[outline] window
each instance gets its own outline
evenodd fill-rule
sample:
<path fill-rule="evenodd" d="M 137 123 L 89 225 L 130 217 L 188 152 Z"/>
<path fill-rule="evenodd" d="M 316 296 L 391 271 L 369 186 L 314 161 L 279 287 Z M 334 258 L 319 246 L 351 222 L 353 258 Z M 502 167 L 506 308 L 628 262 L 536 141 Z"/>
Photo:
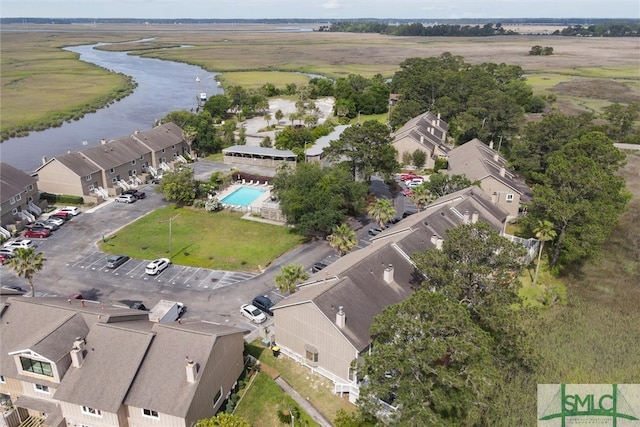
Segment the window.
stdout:
<path fill-rule="evenodd" d="M 86 176 L 85 179 L 86 181 L 90 181 L 92 178 L 92 176 L 90 175 Z"/>
<path fill-rule="evenodd" d="M 308 350 L 306 350 L 306 359 L 311 362 L 317 363 L 318 361 L 318 354 L 319 353 Z"/>
<path fill-rule="evenodd" d="M 158 412 L 153 410 L 147 409 L 142 409 L 143 415 L 148 417 L 159 418 L 159 416 Z"/>
<path fill-rule="evenodd" d="M 177 153 L 173 153 L 173 157 L 176 158 L 177 158 L 178 154 Z"/>
<path fill-rule="evenodd" d="M 91 185 L 89 185 L 88 189 L 89 191 L 93 191 L 94 189 L 95 188 L 93 184 Z"/>
<path fill-rule="evenodd" d="M 27 192 L 32 191 L 34 187 L 33 186 L 32 184 L 31 184 L 27 186 Z"/>
<path fill-rule="evenodd" d="M 53 377 L 52 367 L 51 369 L 51 363 L 31 359 L 26 357 L 20 357 L 20 359 L 23 371 L 24 371 L 46 376 Z"/>
<path fill-rule="evenodd" d="M 163 153 L 165 153 L 165 149 L 164 148 L 160 151 Z"/>
<path fill-rule="evenodd" d="M 113 168 L 112 167 L 109 171 L 111 175 L 112 174 L 115 173 L 115 169 Z"/>
<path fill-rule="evenodd" d="M 512 194 L 507 194 L 506 197 L 506 202 L 510 202 L 509 203 L 513 202 L 514 199 L 514 195 Z"/>
<path fill-rule="evenodd" d="M 82 406 L 82 411 L 83 413 L 95 416 L 101 417 L 101 411 L 98 409 L 85 406 Z"/>
<path fill-rule="evenodd" d="M 11 198 L 10 199 L 10 204 L 13 204 L 11 205 L 15 204 L 16 200 L 16 199 L 17 198 L 13 197 Z"/>
<path fill-rule="evenodd" d="M 19 194 L 15 196 L 16 201 L 20 201 L 21 199 L 21 195 Z"/>
<path fill-rule="evenodd" d="M 213 399 L 213 407 L 215 408 L 217 404 L 218 404 L 222 397 L 223 392 L 222 387 L 221 387 L 216 394 Z"/>
<path fill-rule="evenodd" d="M 13 215 L 17 215 L 18 214 L 18 210 L 19 209 L 16 208 L 12 209 L 12 213 Z"/>
<path fill-rule="evenodd" d="M 141 155 L 139 159 L 142 160 L 144 159 L 144 155 Z"/>
<path fill-rule="evenodd" d="M 172 145 L 172 149 L 175 150 L 175 145 Z"/>
<path fill-rule="evenodd" d="M 112 183 L 115 183 L 113 184 L 117 183 L 118 179 L 117 178 L 113 178 L 112 181 Z"/>
<path fill-rule="evenodd" d="M 0 375 L 0 383 L 6 383 L 5 377 L 2 375 Z"/>
<path fill-rule="evenodd" d="M 136 164 L 136 160 L 132 160 L 131 164 L 134 165 Z"/>
<path fill-rule="evenodd" d="M 48 393 L 50 392 L 48 386 L 39 384 L 34 384 L 34 387 L 36 391 L 49 394 Z"/>
<path fill-rule="evenodd" d="M 28 202 L 33 202 L 34 198 L 33 200 L 33 197 L 30 196 L 28 199 Z"/>

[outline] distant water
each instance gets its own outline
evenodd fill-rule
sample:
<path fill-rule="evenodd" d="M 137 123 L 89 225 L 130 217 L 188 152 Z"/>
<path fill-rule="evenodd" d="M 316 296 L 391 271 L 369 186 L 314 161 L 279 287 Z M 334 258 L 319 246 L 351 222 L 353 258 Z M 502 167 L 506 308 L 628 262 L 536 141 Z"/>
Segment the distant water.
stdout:
<path fill-rule="evenodd" d="M 176 62 L 138 57 L 121 52 L 112 52 L 94 49 L 95 45 L 70 47 L 68 50 L 79 53 L 81 60 L 96 64 L 110 70 L 131 76 L 139 84 L 133 94 L 94 113 L 85 115 L 82 119 L 64 124 L 60 127 L 37 132 L 31 132 L 28 137 L 8 139 L 0 144 L 0 160 L 30 173 L 41 165 L 43 157 L 50 158 L 72 151 L 79 151 L 89 146 L 99 145 L 101 139 L 109 140 L 129 135 L 138 130 L 144 131 L 153 127 L 155 121 L 176 110 L 196 110 L 198 93 L 204 92 L 211 96 L 222 92 L 214 78 L 218 73 L 208 72 L 199 67 Z"/>

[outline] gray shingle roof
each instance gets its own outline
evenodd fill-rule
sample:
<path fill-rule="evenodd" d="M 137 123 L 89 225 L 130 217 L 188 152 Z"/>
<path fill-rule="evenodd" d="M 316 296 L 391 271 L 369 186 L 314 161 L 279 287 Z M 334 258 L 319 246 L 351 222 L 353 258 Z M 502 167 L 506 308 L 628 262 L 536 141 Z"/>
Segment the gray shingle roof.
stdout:
<path fill-rule="evenodd" d="M 77 175 L 81 177 L 87 176 L 96 173 L 100 173 L 100 167 L 93 162 L 81 153 L 77 152 L 71 152 L 55 158 L 50 161 L 59 161 L 62 164 Z M 46 165 L 46 164 L 37 169 L 39 170 Z"/>
<path fill-rule="evenodd" d="M 149 153 L 149 149 L 132 136 L 126 136 L 106 143 L 99 146 L 90 148 L 82 151 L 81 155 L 85 156 L 99 166 L 102 170 L 108 170 L 131 162 L 138 159 L 144 154 Z"/>
<path fill-rule="evenodd" d="M 448 172 L 451 174 L 463 174 L 472 181 L 481 180 L 489 176 L 501 182 L 523 196 L 525 201 L 529 199 L 531 195 L 531 190 L 526 184 L 522 178 L 506 168 L 506 160 L 499 153 L 488 146 L 478 139 L 474 139 L 466 143 L 451 150 L 448 154 Z M 502 168 L 504 168 L 504 176 L 501 175 Z"/>
<path fill-rule="evenodd" d="M 38 180 L 36 178 L 6 163 L 0 163 L 0 194 L 3 201 L 15 196 L 20 193 L 24 192 L 27 186 L 31 184 L 35 184 Z"/>
<path fill-rule="evenodd" d="M 446 239 L 446 230 L 463 223 L 467 211 L 470 217 L 477 212 L 479 220 L 487 222 L 498 231 L 502 231 L 502 225 L 508 213 L 492 202 L 478 187 L 470 187 L 439 199 L 422 211 L 406 218 L 372 239 L 372 244 L 342 257 L 314 275 L 292 295 L 274 306 L 275 311 L 296 304 L 313 303 L 323 312 L 329 321 L 334 322 L 339 306 L 343 306 L 346 316 L 346 326 L 340 331 L 359 352 L 365 349 L 370 340 L 369 331 L 375 317 L 387 306 L 400 302 L 409 296 L 417 284 L 413 265 L 408 257 L 417 252 L 422 252 L 435 246 L 431 239 L 434 234 Z M 384 268 L 390 264 L 394 266 L 394 283 L 388 284 L 383 280 Z"/>
<path fill-rule="evenodd" d="M 146 131 L 138 132 L 131 136 L 131 138 L 136 140 L 148 147 L 154 152 L 171 147 L 184 141 L 182 135 L 182 129 L 173 123 L 172 122 L 168 122 Z"/>

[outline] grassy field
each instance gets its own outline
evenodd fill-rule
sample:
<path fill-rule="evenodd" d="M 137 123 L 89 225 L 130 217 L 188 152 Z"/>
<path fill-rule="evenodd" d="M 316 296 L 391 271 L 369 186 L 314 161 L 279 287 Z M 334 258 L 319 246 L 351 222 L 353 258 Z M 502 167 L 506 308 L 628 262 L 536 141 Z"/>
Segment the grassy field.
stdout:
<path fill-rule="evenodd" d="M 94 28 L 70 25 L 4 25 L 1 30 L 0 59 L 1 97 L 0 110 L 3 132 L 31 126 L 40 128 L 61 117 L 71 120 L 117 98 L 125 87 L 125 77 L 110 74 L 105 70 L 76 60 L 75 55 L 60 49 L 65 46 L 103 42 L 131 42 L 107 47 L 112 50 L 133 50 L 139 55 L 194 64 L 211 71 L 223 72 L 227 82 L 249 81 L 253 86 L 263 82 L 265 75 L 255 73 L 253 77 L 233 76 L 236 72 L 259 71 L 287 71 L 285 75 L 270 74 L 272 80 L 284 83 L 300 81 L 299 72 L 319 74 L 334 78 L 351 74 L 391 76 L 406 58 L 438 56 L 445 52 L 462 56 L 470 63 L 496 62 L 520 65 L 532 79 L 535 88 L 538 74 L 571 80 L 588 78 L 597 82 L 618 82 L 633 97 L 640 96 L 640 71 L 637 66 L 640 48 L 635 38 L 578 38 L 543 36 L 522 36 L 475 38 L 442 38 L 392 37 L 375 34 L 359 34 L 304 32 L 270 32 L 278 26 L 172 25 L 104 25 Z M 558 107 L 567 111 L 597 109 L 615 99 L 607 99 L 596 105 L 589 104 L 584 98 L 601 97 L 609 92 L 596 83 L 586 94 L 571 94 L 571 86 L 544 86 L 542 91 L 553 91 L 560 99 Z M 554 47 L 554 56 L 532 57 L 527 54 L 533 44 Z"/>
<path fill-rule="evenodd" d="M 293 233 L 290 228 L 241 219 L 242 213 L 226 211 L 211 213 L 201 209 L 166 207 L 154 211 L 113 234 L 106 237 L 106 241 L 99 242 L 100 249 L 109 254 L 126 254 L 134 258 L 153 259 L 160 257 L 171 258 L 172 262 L 183 265 L 215 269 L 258 272 L 279 256 L 301 243 L 301 237 Z M 171 222 L 171 244 L 169 237 L 169 218 L 174 218 Z M 173 251 L 169 255 L 170 244 Z"/>
<path fill-rule="evenodd" d="M 309 81 L 309 77 L 300 73 L 284 72 L 271 72 L 250 71 L 246 72 L 225 73 L 217 76 L 217 80 L 225 87 L 232 86 L 241 86 L 246 89 L 258 89 L 268 82 L 279 88 L 283 88 L 288 84 L 292 83 L 298 86 L 306 85 Z"/>

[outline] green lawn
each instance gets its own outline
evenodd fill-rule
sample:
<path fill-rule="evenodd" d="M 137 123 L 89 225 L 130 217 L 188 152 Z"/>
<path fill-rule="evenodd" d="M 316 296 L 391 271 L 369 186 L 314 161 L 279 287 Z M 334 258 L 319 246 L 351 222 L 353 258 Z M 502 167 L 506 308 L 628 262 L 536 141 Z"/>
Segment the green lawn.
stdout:
<path fill-rule="evenodd" d="M 171 258 L 172 262 L 177 264 L 225 270 L 258 271 L 266 266 L 279 256 L 301 243 L 303 239 L 289 228 L 241 219 L 242 213 L 224 211 L 213 214 L 202 209 L 178 208 L 172 206 L 156 210 L 111 235 L 106 236 L 106 241 L 99 242 L 100 249 L 109 254 L 125 254 L 135 258 L 150 259 L 161 257 Z M 169 224 L 171 217 L 171 243 L 170 241 Z M 172 250 L 169 255 L 170 245 Z"/>
<path fill-rule="evenodd" d="M 317 426 L 318 424 L 307 414 L 299 407 L 293 398 L 286 394 L 275 382 L 269 375 L 263 372 L 259 372 L 247 386 L 243 395 L 234 412 L 234 414 L 242 418 L 248 422 L 253 426 L 279 426 L 283 424 L 278 420 L 277 411 L 294 406 L 299 409 L 299 416 L 295 420 L 295 425 L 308 426 Z"/>

